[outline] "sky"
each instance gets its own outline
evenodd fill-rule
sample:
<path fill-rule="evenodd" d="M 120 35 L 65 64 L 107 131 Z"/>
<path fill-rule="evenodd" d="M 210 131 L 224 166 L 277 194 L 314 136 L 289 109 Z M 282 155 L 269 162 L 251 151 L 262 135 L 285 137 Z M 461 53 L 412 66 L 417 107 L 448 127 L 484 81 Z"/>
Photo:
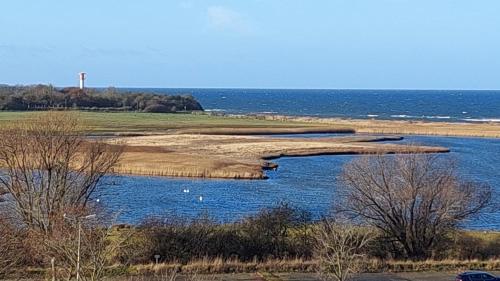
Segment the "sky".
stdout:
<path fill-rule="evenodd" d="M 25 84 L 48 83 L 58 86 L 76 86 L 78 81 L 77 72 L 87 71 L 87 85 L 98 87 L 238 88 L 423 89 L 500 89 L 500 0 L 222 0 L 218 1 L 206 0 L 88 0 L 84 1 L 38 0 L 4 0 L 0 7 L 0 84 Z"/>

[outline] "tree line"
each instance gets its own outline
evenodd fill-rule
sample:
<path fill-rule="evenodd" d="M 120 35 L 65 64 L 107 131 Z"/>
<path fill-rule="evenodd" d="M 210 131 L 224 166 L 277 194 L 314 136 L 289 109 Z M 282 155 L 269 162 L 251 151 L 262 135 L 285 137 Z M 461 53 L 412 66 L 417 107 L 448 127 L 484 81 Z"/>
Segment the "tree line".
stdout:
<path fill-rule="evenodd" d="M 112 172 L 121 155 L 122 147 L 118 144 L 105 144 L 94 138 L 86 138 L 83 132 L 84 125 L 74 112 L 49 112 L 39 113 L 38 118 L 20 120 L 0 128 L 0 258 L 0 275 L 29 266 L 49 267 L 52 258 L 56 259 L 59 276 L 69 279 L 79 273 L 84 280 L 100 280 L 105 273 L 106 266 L 119 263 L 124 265 L 150 263 L 159 258 L 161 262 L 187 262 L 205 257 L 260 261 L 298 257 L 318 261 L 318 269 L 327 280 L 345 280 L 361 269 L 364 258 L 416 260 L 454 258 L 466 259 L 499 257 L 499 241 L 492 241 L 490 246 L 479 249 L 476 241 L 460 232 L 462 222 L 476 217 L 492 205 L 492 189 L 487 185 L 464 180 L 457 175 L 454 163 L 442 155 L 424 154 L 392 155 L 371 155 L 357 158 L 344 166 L 332 213 L 319 220 L 313 220 L 311 214 L 284 203 L 265 209 L 238 222 L 222 224 L 206 215 L 192 221 L 166 216 L 153 217 L 136 226 L 115 226 L 110 216 L 101 210 L 92 198 L 98 188 L 105 188 L 105 175 Z M 81 231 L 81 246 L 75 241 Z"/>
<path fill-rule="evenodd" d="M 74 88 L 56 88 L 50 85 L 35 85 L 33 86 L 0 86 L 0 110 L 44 110 L 66 108 L 93 110 L 118 110 L 123 111 L 160 112 L 196 111 L 204 109 L 192 95 L 170 95 L 140 92 L 125 92 L 119 91 L 114 88 L 101 89 L 103 90 L 88 88 L 84 89 Z"/>

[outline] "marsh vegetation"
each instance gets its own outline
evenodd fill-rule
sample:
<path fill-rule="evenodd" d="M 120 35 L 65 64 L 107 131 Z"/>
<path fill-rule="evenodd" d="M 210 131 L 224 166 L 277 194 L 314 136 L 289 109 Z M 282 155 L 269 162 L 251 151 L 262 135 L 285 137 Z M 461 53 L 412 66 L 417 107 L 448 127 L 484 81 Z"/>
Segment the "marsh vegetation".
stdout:
<path fill-rule="evenodd" d="M 246 271 L 318 271 L 325 276 L 342 280 L 359 271 L 379 271 L 396 269 L 471 266 L 471 262 L 450 262 L 449 259 L 460 260 L 479 259 L 474 264 L 486 269 L 498 269 L 498 262 L 500 237 L 498 233 L 481 234 L 462 231 L 459 227 L 463 221 L 475 217 L 491 205 L 491 188 L 486 185 L 462 180 L 445 160 L 434 154 L 369 155 L 361 157 L 345 166 L 342 176 L 342 196 L 334 202 L 334 212 L 320 220 L 314 220 L 310 213 L 283 202 L 236 222 L 222 223 L 207 215 L 191 220 L 159 214 L 136 225 L 115 225 L 111 216 L 99 208 L 92 196 L 98 186 L 105 188 L 101 180 L 104 175 L 113 171 L 127 150 L 120 143 L 108 144 L 99 139 L 86 137 L 85 122 L 72 112 L 46 112 L 33 119 L 25 119 L 2 127 L 0 146 L 0 216 L 0 275 L 29 275 L 27 268 L 35 268 L 42 277 L 53 276 L 57 279 L 70 279 L 78 275 L 84 280 L 99 280 L 108 275 L 159 274 L 163 272 L 206 273 Z M 437 260 L 432 263 L 422 261 L 428 259 Z M 156 258 L 161 264 L 155 266 Z"/>

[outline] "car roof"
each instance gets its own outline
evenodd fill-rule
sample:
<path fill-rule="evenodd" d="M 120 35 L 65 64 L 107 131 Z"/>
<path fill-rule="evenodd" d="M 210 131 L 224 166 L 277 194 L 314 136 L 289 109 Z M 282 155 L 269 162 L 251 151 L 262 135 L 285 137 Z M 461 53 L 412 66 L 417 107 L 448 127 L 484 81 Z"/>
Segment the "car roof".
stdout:
<path fill-rule="evenodd" d="M 468 272 L 464 272 L 459 275 L 465 275 L 480 274 L 486 274 L 491 275 L 490 273 L 482 271 L 466 271 Z"/>

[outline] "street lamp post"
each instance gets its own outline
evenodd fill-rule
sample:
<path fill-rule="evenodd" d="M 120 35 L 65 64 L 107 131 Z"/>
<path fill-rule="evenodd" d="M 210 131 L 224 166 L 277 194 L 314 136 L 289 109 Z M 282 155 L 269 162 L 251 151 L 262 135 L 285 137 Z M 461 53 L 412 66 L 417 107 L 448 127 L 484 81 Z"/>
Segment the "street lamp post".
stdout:
<path fill-rule="evenodd" d="M 70 220 L 76 221 L 78 230 L 77 239 L 77 256 L 76 275 L 76 281 L 79 281 L 80 277 L 80 260 L 81 240 L 81 221 L 83 220 L 92 219 L 96 217 L 96 215 L 95 214 L 84 216 L 71 218 L 64 214 L 63 218 Z"/>

